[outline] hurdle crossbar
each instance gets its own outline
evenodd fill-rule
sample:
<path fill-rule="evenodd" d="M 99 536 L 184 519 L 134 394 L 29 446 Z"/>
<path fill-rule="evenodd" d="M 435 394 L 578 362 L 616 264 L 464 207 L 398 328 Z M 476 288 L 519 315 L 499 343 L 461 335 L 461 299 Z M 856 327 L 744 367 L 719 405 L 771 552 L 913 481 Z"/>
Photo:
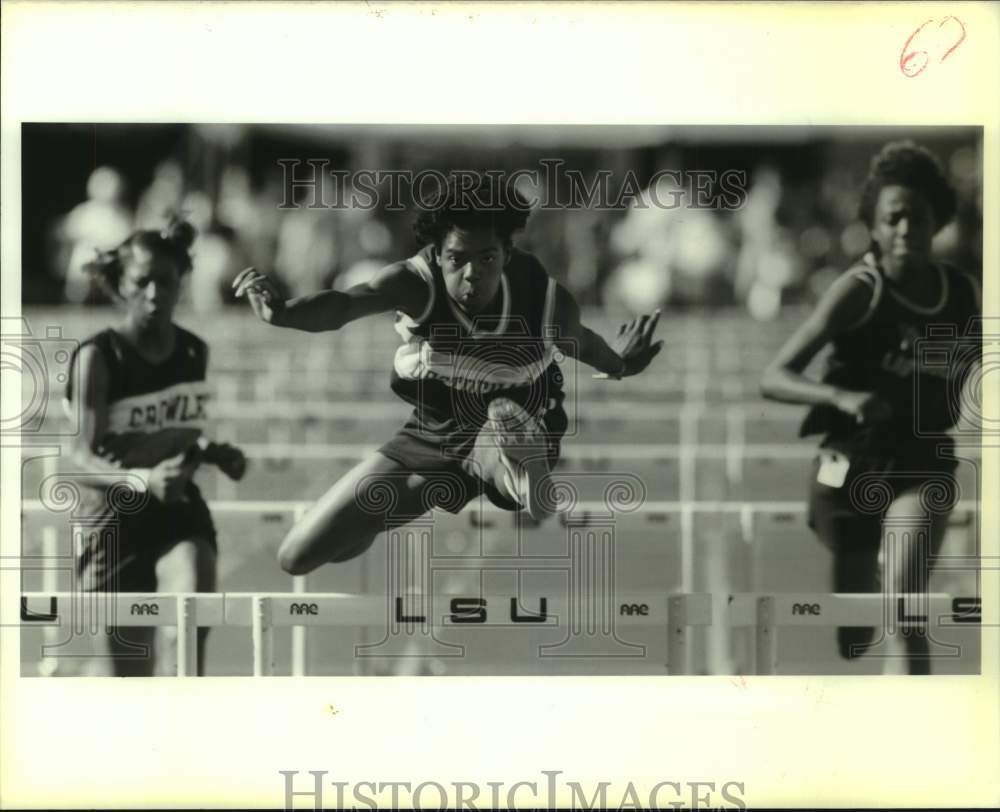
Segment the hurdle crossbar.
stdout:
<path fill-rule="evenodd" d="M 259 443 L 240 443 L 240 447 L 249 460 L 326 460 L 332 458 L 355 459 L 379 448 L 378 443 L 309 443 L 278 441 Z M 688 446 L 677 443 L 575 443 L 563 449 L 562 460 L 606 458 L 609 465 L 621 460 L 680 460 Z M 697 458 L 727 460 L 735 457 L 750 460 L 808 460 L 817 454 L 815 446 L 804 442 L 791 445 L 768 443 L 695 443 Z M 557 468 L 554 473 L 558 475 L 561 469 Z"/>
<path fill-rule="evenodd" d="M 566 627 L 571 634 L 612 633 L 617 626 L 651 626 L 665 629 L 667 644 L 667 665 L 672 675 L 690 672 L 689 628 L 713 626 L 712 595 L 707 593 L 672 594 L 643 592 L 579 595 L 558 594 L 541 600 L 483 593 L 471 607 L 468 596 L 446 593 L 395 596 L 318 593 L 136 593 L 28 592 L 21 594 L 21 620 L 24 625 L 78 625 L 81 614 L 92 615 L 90 627 L 173 626 L 178 630 L 178 677 L 197 674 L 197 628 L 227 625 L 252 629 L 254 676 L 269 676 L 275 673 L 273 630 L 282 627 L 387 625 L 388 629 L 462 627 L 472 623 L 493 628 L 530 620 L 530 626 Z M 865 626 L 880 628 L 950 626 L 980 623 L 981 599 L 957 597 L 946 594 L 741 593 L 730 595 L 724 623 L 729 627 L 749 627 L 755 630 L 755 674 L 777 674 L 779 629 L 788 626 L 814 627 Z M 499 607 L 504 622 L 487 623 L 486 609 L 492 612 Z M 304 654 L 302 663 L 292 673 L 304 672 Z"/>
<path fill-rule="evenodd" d="M 809 507 L 804 501 L 740 501 L 704 500 L 687 502 L 677 501 L 646 501 L 632 512 L 622 511 L 620 515 L 681 514 L 685 511 L 696 513 L 719 513 L 743 515 L 747 514 L 804 515 Z M 308 508 L 313 503 L 306 501 L 282 500 L 209 500 L 210 510 L 222 513 L 291 513 Z M 515 514 L 483 500 L 482 506 L 478 503 L 465 507 L 462 512 L 505 515 L 510 516 Z M 603 502 L 583 501 L 574 506 L 574 511 L 582 515 L 608 513 L 608 507 Z M 23 500 L 22 508 L 23 513 L 55 513 L 50 507 L 46 507 L 41 500 Z M 956 504 L 953 512 L 961 514 L 978 511 L 979 506 L 976 500 L 961 500 Z"/>
<path fill-rule="evenodd" d="M 137 626 L 175 626 L 178 630 L 178 677 L 197 674 L 197 627 L 234 626 L 252 629 L 254 676 L 271 676 L 275 670 L 273 634 L 280 627 L 387 625 L 398 630 L 402 626 L 467 628 L 472 622 L 492 628 L 515 626 L 514 616 L 521 622 L 530 621 L 531 627 L 565 627 L 583 634 L 610 633 L 618 626 L 649 626 L 662 628 L 666 636 L 669 673 L 688 673 L 690 626 L 712 626 L 712 597 L 704 593 L 668 595 L 664 593 L 643 592 L 590 596 L 559 594 L 540 601 L 496 594 L 479 595 L 479 603 L 469 608 L 468 596 L 446 593 L 395 596 L 318 593 L 120 593 L 26 592 L 21 595 L 21 618 L 24 625 L 66 625 L 85 612 L 99 621 L 92 629 Z M 479 623 L 480 610 L 499 608 L 504 622 Z M 293 676 L 300 669 L 292 664 Z"/>
<path fill-rule="evenodd" d="M 819 627 L 858 626 L 885 629 L 952 626 L 979 623 L 980 604 L 977 598 L 956 597 L 942 593 L 906 594 L 790 593 L 778 594 L 742 593 L 729 596 L 727 623 L 732 627 L 753 627 L 755 632 L 755 674 L 777 674 L 779 629 L 783 627 Z"/>
<path fill-rule="evenodd" d="M 197 676 L 197 628 L 223 625 L 225 621 L 225 595 L 221 593 L 88 593 L 70 592 L 22 593 L 20 604 L 21 624 L 48 628 L 69 626 L 81 634 L 86 627 L 93 632 L 108 631 L 117 627 L 175 627 L 177 631 L 177 676 Z"/>

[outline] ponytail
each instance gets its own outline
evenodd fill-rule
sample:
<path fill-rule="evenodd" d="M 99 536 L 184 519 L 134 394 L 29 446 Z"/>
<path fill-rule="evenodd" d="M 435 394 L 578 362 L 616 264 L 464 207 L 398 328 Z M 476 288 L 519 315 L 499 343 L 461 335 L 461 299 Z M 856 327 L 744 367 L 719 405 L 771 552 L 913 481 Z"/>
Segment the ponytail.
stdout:
<path fill-rule="evenodd" d="M 119 287 L 124 268 L 132 256 L 133 247 L 138 246 L 154 254 L 167 257 L 174 263 L 180 277 L 192 269 L 190 250 L 198 233 L 192 225 L 175 214 L 171 214 L 167 225 L 160 231 L 146 230 L 136 231 L 117 247 L 107 251 L 97 251 L 97 257 L 83 267 L 84 272 L 98 283 L 100 288 L 114 299 L 120 298 Z"/>

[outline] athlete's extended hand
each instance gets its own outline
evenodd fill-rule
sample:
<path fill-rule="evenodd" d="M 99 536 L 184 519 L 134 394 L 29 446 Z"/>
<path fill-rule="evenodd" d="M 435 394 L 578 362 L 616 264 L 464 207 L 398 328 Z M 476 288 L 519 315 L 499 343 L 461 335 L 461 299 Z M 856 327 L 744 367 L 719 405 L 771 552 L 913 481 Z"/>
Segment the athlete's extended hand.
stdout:
<path fill-rule="evenodd" d="M 239 481 L 245 473 L 247 465 L 246 457 L 240 449 L 227 443 L 211 443 L 205 451 L 205 460 L 217 466 L 226 476 L 235 481 Z"/>
<path fill-rule="evenodd" d="M 196 453 L 192 453 L 188 450 L 168 459 L 163 460 L 149 471 L 147 483 L 148 492 L 162 503 L 169 503 L 183 501 L 186 489 L 200 461 L 200 456 Z"/>
<path fill-rule="evenodd" d="M 275 284 L 265 275 L 257 271 L 252 267 L 248 267 L 239 273 L 232 284 L 237 299 L 242 298 L 245 294 L 256 314 L 262 321 L 277 325 L 284 310 L 285 302 Z"/>
<path fill-rule="evenodd" d="M 860 424 L 868 425 L 887 421 L 892 415 L 892 410 L 890 404 L 876 393 L 844 390 L 839 393 L 833 403 L 837 409 L 853 417 Z"/>
<path fill-rule="evenodd" d="M 624 361 L 623 370 L 616 376 L 608 376 L 618 379 L 638 374 L 643 371 L 662 349 L 664 341 L 651 342 L 660 316 L 660 310 L 658 309 L 651 315 L 644 315 L 621 326 L 617 336 L 612 344 L 612 348 Z"/>

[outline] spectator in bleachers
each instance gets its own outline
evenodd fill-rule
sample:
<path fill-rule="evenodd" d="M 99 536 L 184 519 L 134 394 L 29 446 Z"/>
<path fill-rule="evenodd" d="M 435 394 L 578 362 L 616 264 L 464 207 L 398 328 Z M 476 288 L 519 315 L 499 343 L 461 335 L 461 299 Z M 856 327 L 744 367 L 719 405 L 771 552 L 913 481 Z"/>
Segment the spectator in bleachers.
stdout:
<path fill-rule="evenodd" d="M 197 231 L 197 236 L 192 247 L 192 269 L 189 282 L 188 303 L 195 311 L 205 313 L 219 310 L 229 299 L 229 286 L 241 268 L 246 267 L 247 257 L 237 239 L 233 229 L 222 226 L 214 219 L 212 202 L 206 194 L 199 192 L 189 192 L 182 203 L 183 211 Z"/>
<path fill-rule="evenodd" d="M 346 290 L 354 286 L 370 282 L 377 272 L 386 266 L 393 247 L 391 234 L 386 226 L 374 216 L 365 216 L 357 229 L 357 259 L 334 278 L 334 287 L 339 290 Z"/>
<path fill-rule="evenodd" d="M 310 208 L 310 200 L 300 200 L 296 208 L 286 211 L 279 227 L 277 245 L 274 260 L 274 270 L 279 282 L 292 297 L 297 297 L 317 293 L 327 287 L 340 266 L 340 246 L 338 240 L 338 212 L 330 208 Z M 332 178 L 324 172 L 321 176 L 322 192 L 316 196 L 319 201 L 337 200 Z"/>
<path fill-rule="evenodd" d="M 74 303 L 92 302 L 99 298 L 100 292 L 84 269 L 98 252 L 110 250 L 126 239 L 132 226 L 132 213 L 124 202 L 125 190 L 124 179 L 116 169 L 104 166 L 94 170 L 87 182 L 87 200 L 75 207 L 64 219 L 61 230 L 62 239 L 69 245 L 69 257 L 65 272 L 65 300 Z"/>
<path fill-rule="evenodd" d="M 242 167 L 232 166 L 225 171 L 221 182 L 217 213 L 217 219 L 220 226 L 231 231 L 240 255 L 245 256 L 238 270 L 247 265 L 272 266 L 274 261 L 275 248 L 283 213 L 277 206 L 282 194 L 282 182 L 279 173 L 266 177 L 262 189 L 255 192 L 248 171 Z M 226 301 L 231 300 L 231 291 L 226 291 Z"/>
<path fill-rule="evenodd" d="M 135 223 L 137 229 L 159 230 L 167 226 L 172 215 L 182 211 L 182 205 L 185 189 L 185 181 L 182 168 L 176 160 L 167 160 L 158 164 L 154 172 L 152 184 L 141 194 L 137 205 Z"/>
<path fill-rule="evenodd" d="M 669 301 L 694 304 L 717 303 L 719 288 L 723 286 L 732 260 L 731 240 L 716 211 L 692 205 L 688 192 L 669 176 L 661 175 L 656 181 L 656 188 L 643 191 L 641 198 L 630 205 L 625 216 L 614 228 L 611 236 L 615 251 L 625 259 L 605 282 L 604 302 L 619 302 L 634 313 L 661 306 Z"/>
<path fill-rule="evenodd" d="M 738 299 L 745 302 L 751 317 L 761 321 L 773 320 L 779 315 L 784 290 L 800 280 L 801 274 L 799 255 L 788 232 L 778 223 L 777 214 L 782 198 L 782 183 L 780 173 L 773 166 L 761 166 L 754 172 L 753 181 L 745 204 L 736 214 L 735 219 L 741 235 L 735 280 L 735 292 Z"/>

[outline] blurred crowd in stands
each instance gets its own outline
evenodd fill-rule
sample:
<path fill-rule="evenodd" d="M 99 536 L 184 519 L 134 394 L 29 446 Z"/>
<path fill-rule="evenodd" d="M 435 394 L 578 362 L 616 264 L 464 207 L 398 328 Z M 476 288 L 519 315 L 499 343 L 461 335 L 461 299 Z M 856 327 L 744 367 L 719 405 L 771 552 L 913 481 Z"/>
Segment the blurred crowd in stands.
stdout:
<path fill-rule="evenodd" d="M 734 210 L 692 207 L 689 188 L 662 177 L 628 206 L 619 209 L 538 207 L 518 244 L 537 254 L 549 270 L 585 303 L 640 313 L 658 306 L 722 306 L 740 303 L 758 320 L 773 319 L 786 303 L 812 299 L 869 246 L 868 230 L 857 220 L 857 201 L 869 158 L 882 143 L 875 134 L 866 143 L 847 145 L 830 140 L 810 146 L 803 161 L 803 148 L 794 144 L 766 150 L 728 145 L 725 149 L 671 144 L 658 149 L 622 150 L 574 148 L 575 162 L 585 171 L 605 166 L 640 167 L 648 179 L 661 168 L 740 169 L 746 178 L 744 203 Z M 43 273 L 64 302 L 89 303 L 104 299 L 82 270 L 97 250 L 114 248 L 134 229 L 160 229 L 171 214 L 180 213 L 198 229 L 193 270 L 185 294 L 191 308 L 209 312 L 231 302 L 230 281 L 248 264 L 273 273 L 291 297 L 360 283 L 385 264 L 415 251 L 408 212 L 369 208 L 278 208 L 288 192 L 279 166 L 257 167 L 239 149 L 216 150 L 207 182 L 203 160 L 195 173 L 183 153 L 152 158 L 145 172 L 128 177 L 112 160 L 92 168 L 76 194 L 80 202 L 68 210 L 38 213 L 46 222 L 28 222 L 36 213 L 25 211 L 24 233 L 42 227 L 45 250 L 25 259 L 24 276 Z M 981 272 L 981 152 L 973 139 L 931 145 L 946 167 L 959 194 L 958 218 L 937 236 L 935 251 L 974 272 Z M 434 164 L 433 151 L 425 145 L 421 149 L 358 153 L 345 159 L 343 169 L 357 169 L 374 159 L 418 169 Z M 502 158 L 508 169 L 544 153 L 511 147 Z M 642 205 L 654 192 L 658 200 L 677 199 L 677 206 Z M 542 202 L 552 190 L 537 185 L 525 191 Z M 493 154 L 475 156 L 482 164 L 463 168 L 488 168 Z M 235 142 L 253 135 L 237 132 Z"/>

